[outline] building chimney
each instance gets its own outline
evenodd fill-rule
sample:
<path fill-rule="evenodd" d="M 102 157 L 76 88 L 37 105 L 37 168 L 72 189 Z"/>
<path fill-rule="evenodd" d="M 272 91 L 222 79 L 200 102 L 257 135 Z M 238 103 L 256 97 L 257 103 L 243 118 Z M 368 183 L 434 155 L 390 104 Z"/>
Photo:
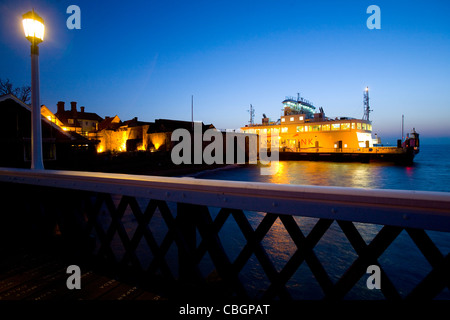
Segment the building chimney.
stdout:
<path fill-rule="evenodd" d="M 81 113 L 84 113 L 85 109 L 84 105 L 83 107 L 82 105 L 80 108 Z"/>
<path fill-rule="evenodd" d="M 72 101 L 71 103 L 70 101 L 71 106 L 71 110 L 72 112 L 76 112 L 77 111 L 76 106 L 77 102 Z"/>
<path fill-rule="evenodd" d="M 64 108 L 65 103 L 62 101 L 58 101 L 57 106 L 57 113 L 61 113 L 60 114 L 64 112 L 65 111 Z"/>

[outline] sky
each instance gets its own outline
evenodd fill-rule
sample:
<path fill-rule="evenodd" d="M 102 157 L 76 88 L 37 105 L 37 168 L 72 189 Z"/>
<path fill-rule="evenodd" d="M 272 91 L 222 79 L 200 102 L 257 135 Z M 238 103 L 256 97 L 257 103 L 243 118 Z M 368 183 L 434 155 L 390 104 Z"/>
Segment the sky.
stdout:
<path fill-rule="evenodd" d="M 0 0 L 0 79 L 9 79 L 17 86 L 30 85 L 30 45 L 24 36 L 20 16 L 33 8 L 44 19 L 46 27 L 45 41 L 40 44 L 40 101 L 55 113 L 57 101 L 65 101 L 68 108 L 71 100 L 102 117 L 118 115 L 123 121 L 136 117 L 144 122 L 162 119 L 191 120 L 191 96 L 194 102 L 194 120 L 212 124 L 219 129 L 235 129 L 248 124 L 250 104 L 255 110 L 255 122 L 260 123 L 263 113 L 274 120 L 280 119 L 283 98 L 299 94 L 323 109 L 328 117 L 363 117 L 363 88 L 369 87 L 373 131 L 385 142 L 394 143 L 401 136 L 402 114 L 406 132 L 416 128 L 422 140 L 432 143 L 450 143 L 450 0 L 413 1 L 350 0 L 321 1 L 233 1 L 196 1 L 84 1 L 78 0 L 64 1 Z M 380 7 L 380 29 L 369 29 L 366 22 L 373 14 L 366 11 L 371 4 Z M 68 29 L 66 22 L 74 16 L 66 10 L 71 4 L 80 7 L 80 29 Z"/>

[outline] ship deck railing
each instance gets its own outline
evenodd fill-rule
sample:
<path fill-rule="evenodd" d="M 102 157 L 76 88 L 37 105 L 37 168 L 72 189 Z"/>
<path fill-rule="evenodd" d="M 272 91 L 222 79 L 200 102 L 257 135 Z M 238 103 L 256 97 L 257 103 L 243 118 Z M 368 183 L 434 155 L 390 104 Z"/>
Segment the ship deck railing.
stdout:
<path fill-rule="evenodd" d="M 364 299 L 366 293 L 375 294 L 376 299 L 400 300 L 405 299 L 438 299 L 448 297 L 450 261 L 448 236 L 450 231 L 450 194 L 445 192 L 367 189 L 276 184 L 89 172 L 0 168 L 2 214 L 1 247 L 19 243 L 36 247 L 44 239 L 61 242 L 61 251 L 95 262 L 96 266 L 116 272 L 120 277 L 131 277 L 157 294 L 169 299 L 174 297 L 218 299 L 229 298 L 281 300 L 297 299 L 295 290 L 312 286 L 314 290 L 306 289 L 306 298 L 314 291 L 321 299 L 340 300 L 355 297 Z M 418 272 L 418 266 L 409 258 L 416 254 L 428 266 L 416 282 L 400 287 L 397 277 L 403 273 L 391 273 L 393 267 L 413 273 Z M 397 238 L 408 238 L 410 247 L 400 248 L 401 256 L 386 266 L 384 256 L 390 254 Z M 365 289 L 369 266 L 379 266 L 381 289 Z M 351 252 L 350 257 L 339 251 L 346 244 Z M 306 273 L 306 283 L 301 283 L 297 276 Z"/>
<path fill-rule="evenodd" d="M 310 147 L 308 148 L 286 147 L 285 151 L 304 153 L 337 153 L 358 154 L 401 154 L 405 152 L 405 148 L 392 146 L 382 146 L 384 147 L 376 146 L 371 147 L 347 148 L 338 148 Z"/>

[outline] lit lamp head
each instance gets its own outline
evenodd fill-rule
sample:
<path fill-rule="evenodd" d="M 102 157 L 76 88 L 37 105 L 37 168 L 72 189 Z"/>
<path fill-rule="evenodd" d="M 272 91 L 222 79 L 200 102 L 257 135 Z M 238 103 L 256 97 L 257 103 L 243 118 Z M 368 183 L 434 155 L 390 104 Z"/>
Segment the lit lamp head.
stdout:
<path fill-rule="evenodd" d="M 33 45 L 37 45 L 44 40 L 44 29 L 45 31 L 44 20 L 33 10 L 28 12 L 23 15 L 23 24 L 25 36 Z"/>
<path fill-rule="evenodd" d="M 367 87 L 366 86 L 365 91 L 368 92 L 369 88 Z"/>

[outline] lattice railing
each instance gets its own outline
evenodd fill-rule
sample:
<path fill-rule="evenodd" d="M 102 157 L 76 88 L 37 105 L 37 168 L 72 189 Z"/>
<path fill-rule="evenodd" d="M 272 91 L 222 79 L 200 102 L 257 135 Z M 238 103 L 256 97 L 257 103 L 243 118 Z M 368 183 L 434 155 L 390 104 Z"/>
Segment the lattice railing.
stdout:
<path fill-rule="evenodd" d="M 32 203 L 25 206 L 27 210 L 38 210 L 52 220 L 61 234 L 78 242 L 83 237 L 96 240 L 91 249 L 97 260 L 121 270 L 132 271 L 134 276 L 149 285 L 158 283 L 171 288 L 168 294 L 210 297 L 234 297 L 264 299 L 404 299 L 450 299 L 449 287 L 450 253 L 450 198 L 448 194 L 438 193 L 284 186 L 280 186 L 168 178 L 59 172 L 31 173 L 25 170 L 7 170 L 0 173 L 0 179 L 9 186 L 8 190 L 27 190 L 27 194 L 33 194 Z M 369 290 L 365 285 L 369 265 L 379 265 L 381 274 L 381 289 Z M 170 291 L 183 287 L 188 289 L 181 294 Z M 409 273 L 414 274 L 413 281 L 408 281 Z M 398 281 L 405 275 L 407 280 Z"/>

